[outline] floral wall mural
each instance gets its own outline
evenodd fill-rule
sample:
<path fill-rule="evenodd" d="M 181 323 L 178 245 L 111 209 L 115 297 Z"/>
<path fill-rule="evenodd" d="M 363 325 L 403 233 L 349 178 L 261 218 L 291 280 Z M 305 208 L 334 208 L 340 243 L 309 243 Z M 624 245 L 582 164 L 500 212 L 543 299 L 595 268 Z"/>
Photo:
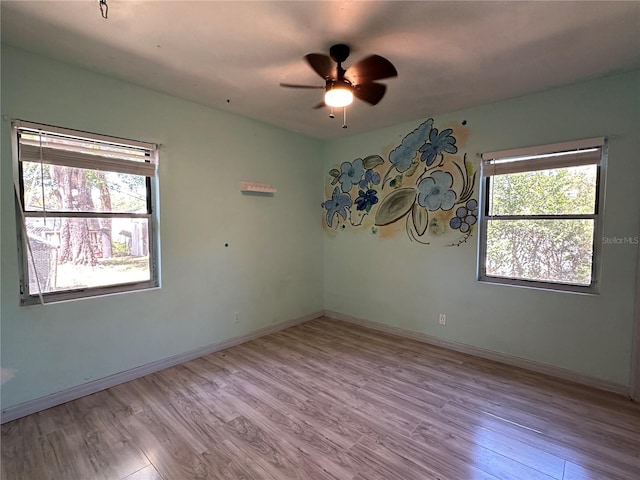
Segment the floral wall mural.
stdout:
<path fill-rule="evenodd" d="M 466 153 L 460 154 L 460 138 L 466 135 L 456 135 L 452 128 L 439 129 L 434 124 L 434 120 L 429 118 L 402 139 L 399 145 L 388 148 L 388 154 L 367 156 L 344 162 L 338 167 L 329 169 L 326 188 L 326 200 L 322 203 L 325 230 L 332 232 L 349 229 L 366 230 L 376 235 L 390 236 L 404 231 L 409 239 L 427 245 L 435 244 L 456 246 L 466 242 L 475 230 L 478 217 L 478 203 L 474 195 L 476 172 L 472 162 L 467 159 Z"/>

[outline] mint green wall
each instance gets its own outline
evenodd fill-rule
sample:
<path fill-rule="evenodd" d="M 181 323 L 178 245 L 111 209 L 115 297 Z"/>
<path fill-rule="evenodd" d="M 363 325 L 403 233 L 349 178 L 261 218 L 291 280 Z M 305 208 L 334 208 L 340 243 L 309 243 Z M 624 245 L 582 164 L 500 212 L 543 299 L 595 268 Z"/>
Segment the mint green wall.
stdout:
<path fill-rule="evenodd" d="M 15 371 L 15 377 L 2 386 L 1 403 L 5 408 L 99 378 L 252 331 L 271 324 L 327 309 L 533 360 L 628 386 L 637 245 L 604 245 L 601 295 L 587 296 L 480 284 L 475 281 L 477 235 L 461 247 L 423 246 L 410 242 L 404 234 L 387 240 L 362 232 L 341 232 L 333 239 L 322 232 L 323 179 L 331 166 L 393 146 L 424 119 L 340 140 L 322 142 L 10 48 L 2 47 L 2 112 L 4 116 L 161 143 L 160 185 L 162 289 L 41 306 L 19 307 L 15 222 L 9 121 L 1 120 L 1 365 Z M 436 125 L 466 119 L 471 133 L 465 148 L 468 154 L 604 135 L 611 136 L 605 215 L 605 236 L 637 236 L 639 224 L 640 141 L 636 140 L 640 124 L 640 71 L 436 117 Z M 273 198 L 241 196 L 238 186 L 242 179 L 270 183 L 279 189 Z M 436 325 L 439 312 L 448 314 L 446 327 Z M 241 311 L 241 324 L 233 324 L 234 312 Z"/>
<path fill-rule="evenodd" d="M 9 120 L 2 120 L 1 181 L 1 330 L 2 368 L 15 370 L 15 377 L 2 386 L 1 403 L 4 408 L 157 360 L 241 335 L 277 322 L 298 318 L 322 310 L 322 232 L 318 217 L 322 170 L 319 141 L 72 67 L 8 47 L 2 47 L 2 115 L 32 121 L 163 144 L 159 155 L 162 289 L 41 306 L 18 307 L 18 276 Z M 273 197 L 244 196 L 238 189 L 242 180 L 270 183 L 279 189 Z M 235 310 L 240 312 L 240 325 L 233 324 Z"/>
<path fill-rule="evenodd" d="M 591 296 L 477 283 L 476 276 L 477 234 L 461 247 L 425 246 L 410 242 L 405 233 L 386 240 L 367 232 L 339 231 L 336 235 L 325 235 L 324 254 L 324 308 L 332 311 L 420 332 L 447 340 L 528 359 L 622 385 L 629 385 L 637 245 L 603 245 L 602 268 L 600 295 Z M 610 137 L 603 235 L 610 237 L 635 237 L 639 232 L 640 178 L 640 72 L 614 76 L 435 117 L 435 125 L 444 128 L 451 122 L 467 120 L 470 134 L 464 149 L 479 169 L 478 153 L 602 136 Z M 324 147 L 325 179 L 330 169 L 345 161 L 381 152 L 399 144 L 402 138 L 430 116 L 426 111 L 424 118 L 413 122 L 326 143 Z M 438 326 L 439 312 L 447 313 L 447 326 Z"/>

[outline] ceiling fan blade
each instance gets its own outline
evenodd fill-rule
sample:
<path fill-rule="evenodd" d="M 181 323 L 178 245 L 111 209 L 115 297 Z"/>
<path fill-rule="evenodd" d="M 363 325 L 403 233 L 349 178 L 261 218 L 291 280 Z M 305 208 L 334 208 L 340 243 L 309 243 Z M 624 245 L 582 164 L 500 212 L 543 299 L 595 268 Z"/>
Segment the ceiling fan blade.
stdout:
<path fill-rule="evenodd" d="M 378 55 L 372 55 L 363 59 L 350 67 L 345 74 L 345 77 L 353 84 L 359 85 L 386 78 L 394 77 L 398 75 L 397 70 L 390 61 L 385 58 Z"/>
<path fill-rule="evenodd" d="M 311 53 L 304 57 L 313 70 L 324 79 L 331 78 L 335 78 L 336 69 L 336 65 L 329 56 L 321 54 L 315 53 Z"/>
<path fill-rule="evenodd" d="M 281 88 L 282 87 L 291 88 L 314 89 L 324 89 L 327 87 L 323 86 L 302 85 L 300 84 L 280 83 Z"/>
<path fill-rule="evenodd" d="M 367 83 L 356 86 L 353 91 L 354 96 L 372 105 L 376 105 L 383 97 L 386 91 L 386 85 L 378 83 Z"/>
<path fill-rule="evenodd" d="M 319 109 L 324 107 L 327 106 L 324 101 L 323 101 L 319 103 L 312 108 L 316 109 Z"/>

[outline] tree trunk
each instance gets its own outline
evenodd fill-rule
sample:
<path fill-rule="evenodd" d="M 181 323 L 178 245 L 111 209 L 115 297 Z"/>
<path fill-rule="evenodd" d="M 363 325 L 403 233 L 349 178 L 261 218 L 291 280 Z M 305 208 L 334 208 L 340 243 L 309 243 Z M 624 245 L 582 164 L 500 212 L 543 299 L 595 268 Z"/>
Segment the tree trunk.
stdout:
<path fill-rule="evenodd" d="M 87 219 L 75 218 L 70 223 L 70 234 L 72 249 L 72 260 L 74 264 L 91 265 L 95 265 L 96 263 L 94 253 L 91 247 L 89 232 L 89 228 Z"/>
<path fill-rule="evenodd" d="M 59 200 L 60 209 L 64 211 L 68 211 L 72 210 L 71 195 L 71 168 L 62 166 L 53 166 L 53 175 L 56 186 L 55 193 Z M 63 263 L 72 260 L 70 232 L 70 218 L 61 218 L 60 237 L 59 263 Z"/>
<path fill-rule="evenodd" d="M 88 220 L 81 218 L 63 218 L 61 223 L 60 238 L 61 243 L 59 261 L 61 263 L 72 261 L 75 264 L 87 264 L 96 265 L 96 260 L 91 245 Z M 87 186 L 85 171 L 68 167 L 54 166 L 54 175 L 57 186 L 56 193 L 60 200 L 61 210 L 66 211 L 91 211 L 93 207 L 90 190 Z"/>
<path fill-rule="evenodd" d="M 91 244 L 89 223 L 89 219 L 75 218 L 70 225 L 70 233 L 72 249 L 72 260 L 74 264 L 91 265 L 96 265 L 96 259 Z M 72 187 L 71 194 L 74 210 L 81 211 L 91 211 L 94 209 L 90 189 L 87 184 L 85 171 L 78 169 L 73 169 L 71 177 L 72 179 Z"/>
<path fill-rule="evenodd" d="M 102 258 L 110 258 L 113 256 L 112 247 L 112 220 L 109 218 L 100 219 L 100 227 L 102 247 Z M 96 174 L 96 180 L 100 192 L 101 210 L 103 212 L 111 212 L 112 207 L 110 193 L 104 173 L 98 171 Z"/>

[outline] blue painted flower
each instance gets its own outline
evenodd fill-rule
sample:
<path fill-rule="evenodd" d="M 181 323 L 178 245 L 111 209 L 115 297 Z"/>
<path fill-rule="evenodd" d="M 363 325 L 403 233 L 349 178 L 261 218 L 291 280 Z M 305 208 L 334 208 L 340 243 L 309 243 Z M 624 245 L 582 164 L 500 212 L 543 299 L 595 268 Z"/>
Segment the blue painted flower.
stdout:
<path fill-rule="evenodd" d="M 379 173 L 373 170 L 369 169 L 364 173 L 364 178 L 360 181 L 359 186 L 363 189 L 367 188 L 370 184 L 375 185 L 379 185 L 381 177 Z"/>
<path fill-rule="evenodd" d="M 475 216 L 477 220 L 478 214 L 478 204 L 477 200 L 473 199 L 471 199 L 467 202 L 466 207 L 471 215 Z"/>
<path fill-rule="evenodd" d="M 478 209 L 478 202 L 474 199 L 470 199 L 466 204 L 466 206 L 459 207 L 456 211 L 456 216 L 451 219 L 449 225 L 454 229 L 459 229 L 463 233 L 467 233 L 470 229 L 477 221 Z"/>
<path fill-rule="evenodd" d="M 430 118 L 424 122 L 413 131 L 404 137 L 400 145 L 390 152 L 389 157 L 390 163 L 394 165 L 397 171 L 401 173 L 409 169 L 416 154 L 429 138 L 433 123 L 433 119 Z"/>
<path fill-rule="evenodd" d="M 420 147 L 421 156 L 420 161 L 426 161 L 427 166 L 431 166 L 434 162 L 438 155 L 442 156 L 444 152 L 455 154 L 458 150 L 455 144 L 457 139 L 450 134 L 454 131 L 451 129 L 446 129 L 438 133 L 438 129 L 434 128 L 429 132 L 429 141 Z"/>
<path fill-rule="evenodd" d="M 453 184 L 453 178 L 450 173 L 438 170 L 433 172 L 430 176 L 423 179 L 417 184 L 418 194 L 418 203 L 422 206 L 432 211 L 440 209 L 445 210 L 449 210 L 453 208 L 457 195 L 451 188 Z"/>
<path fill-rule="evenodd" d="M 370 189 L 365 192 L 364 190 L 359 190 L 358 197 L 353 201 L 356 205 L 358 211 L 366 210 L 366 213 L 370 211 L 373 205 L 375 205 L 378 201 L 377 194 L 377 190 Z"/>
<path fill-rule="evenodd" d="M 349 192 L 353 185 L 358 185 L 363 178 L 364 172 L 363 160 L 360 157 L 351 162 L 345 162 L 340 165 L 341 173 L 339 177 L 339 181 L 343 192 Z"/>
<path fill-rule="evenodd" d="M 341 193 L 339 188 L 336 186 L 332 194 L 332 198 L 322 203 L 322 207 L 327 210 L 326 218 L 326 222 L 329 227 L 331 227 L 335 216 L 337 213 L 345 221 L 347 217 L 347 210 L 352 204 L 351 197 L 345 193 Z"/>

